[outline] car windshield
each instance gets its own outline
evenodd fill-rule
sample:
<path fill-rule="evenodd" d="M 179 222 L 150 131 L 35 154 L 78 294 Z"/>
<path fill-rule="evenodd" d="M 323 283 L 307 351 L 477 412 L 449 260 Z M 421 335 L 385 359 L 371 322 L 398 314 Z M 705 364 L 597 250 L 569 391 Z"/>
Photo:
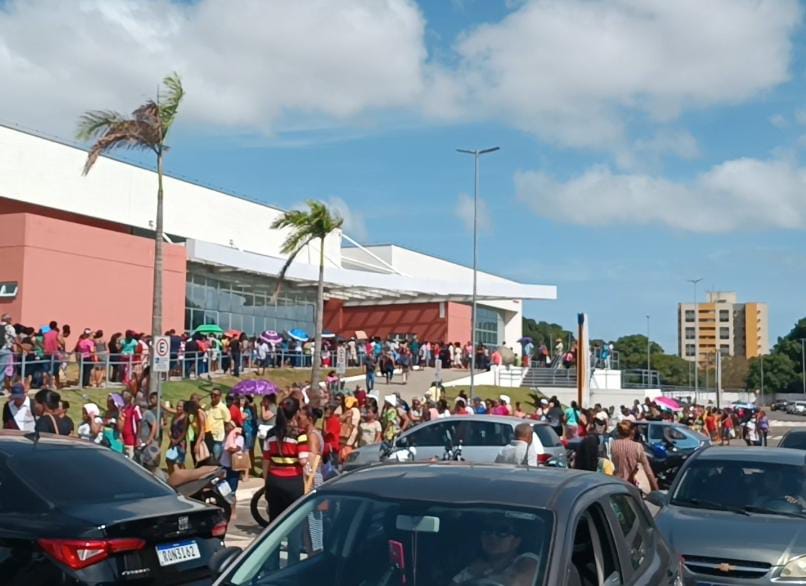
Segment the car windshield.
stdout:
<path fill-rule="evenodd" d="M 780 443 L 778 447 L 782 447 L 795 449 L 806 450 L 806 432 L 789 432 Z"/>
<path fill-rule="evenodd" d="M 683 506 L 731 511 L 744 514 L 755 512 L 806 517 L 806 466 L 766 462 L 698 460 L 693 462 L 686 468 L 672 497 L 672 504 Z"/>
<path fill-rule="evenodd" d="M 52 449 L 34 450 L 23 457 L 14 457 L 8 461 L 8 468 L 42 498 L 57 506 L 61 506 L 149 498 L 175 494 L 168 486 L 158 481 L 144 469 L 111 450 L 96 449 L 50 450 Z"/>
<path fill-rule="evenodd" d="M 487 506 L 457 506 L 419 502 L 392 501 L 355 495 L 313 495 L 300 504 L 293 513 L 261 539 L 238 566 L 231 570 L 224 583 L 232 585 L 328 584 L 334 586 L 376 585 L 399 586 L 466 584 L 543 584 L 554 515 L 543 509 L 525 510 Z"/>

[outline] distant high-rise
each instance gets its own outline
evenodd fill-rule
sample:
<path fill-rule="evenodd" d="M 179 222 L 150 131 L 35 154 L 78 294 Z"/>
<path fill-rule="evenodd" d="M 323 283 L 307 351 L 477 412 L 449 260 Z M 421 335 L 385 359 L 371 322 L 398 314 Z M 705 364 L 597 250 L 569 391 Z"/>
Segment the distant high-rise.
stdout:
<path fill-rule="evenodd" d="M 718 350 L 724 356 L 737 356 L 752 358 L 769 352 L 768 313 L 767 304 L 754 302 L 748 303 L 738 303 L 736 292 L 708 292 L 706 303 L 697 303 L 696 309 L 694 303 L 680 303 L 678 307 L 679 337 L 679 355 L 690 362 L 695 360 L 695 348 L 699 345 L 699 362 L 711 360 Z M 698 314 L 699 323 L 695 325 L 695 310 Z M 699 344 L 696 343 L 696 333 L 699 329 Z"/>

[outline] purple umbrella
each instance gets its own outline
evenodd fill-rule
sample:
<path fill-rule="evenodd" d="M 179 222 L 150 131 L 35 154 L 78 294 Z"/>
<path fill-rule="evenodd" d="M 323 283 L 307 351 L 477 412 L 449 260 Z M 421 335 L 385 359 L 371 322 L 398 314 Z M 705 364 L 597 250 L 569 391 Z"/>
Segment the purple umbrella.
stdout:
<path fill-rule="evenodd" d="M 230 393 L 235 396 L 251 395 L 253 396 L 274 395 L 279 392 L 279 388 L 273 383 L 264 379 L 252 379 L 242 381 L 237 384 L 231 389 Z"/>
<path fill-rule="evenodd" d="M 276 345 L 282 342 L 282 336 L 273 330 L 268 330 L 262 333 L 260 338 L 270 344 Z"/>

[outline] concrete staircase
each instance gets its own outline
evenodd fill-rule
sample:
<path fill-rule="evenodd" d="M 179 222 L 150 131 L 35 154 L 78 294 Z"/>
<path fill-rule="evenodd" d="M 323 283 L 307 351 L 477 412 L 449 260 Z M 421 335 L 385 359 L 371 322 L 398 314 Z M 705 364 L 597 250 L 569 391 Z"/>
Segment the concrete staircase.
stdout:
<path fill-rule="evenodd" d="M 521 383 L 521 387 L 534 389 L 544 387 L 577 387 L 577 382 L 576 369 L 558 369 L 542 367 L 530 367 L 526 373 Z"/>

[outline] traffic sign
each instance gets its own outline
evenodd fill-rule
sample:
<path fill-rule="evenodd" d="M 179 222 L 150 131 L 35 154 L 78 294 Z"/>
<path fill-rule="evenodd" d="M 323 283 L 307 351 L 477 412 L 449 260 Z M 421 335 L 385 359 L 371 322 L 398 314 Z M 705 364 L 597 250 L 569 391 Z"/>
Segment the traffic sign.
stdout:
<path fill-rule="evenodd" d="M 167 336 L 156 336 L 154 343 L 154 354 L 153 371 L 155 372 L 168 373 L 170 369 L 170 338 Z"/>

